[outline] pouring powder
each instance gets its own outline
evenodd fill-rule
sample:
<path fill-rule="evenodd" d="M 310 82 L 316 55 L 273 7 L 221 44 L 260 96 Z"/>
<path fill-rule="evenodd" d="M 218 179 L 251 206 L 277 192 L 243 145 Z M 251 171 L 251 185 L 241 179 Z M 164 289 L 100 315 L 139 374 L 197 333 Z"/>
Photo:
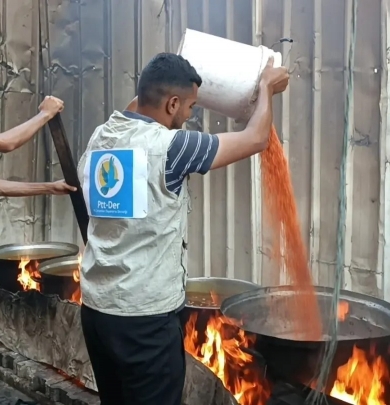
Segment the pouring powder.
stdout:
<path fill-rule="evenodd" d="M 296 340 L 319 341 L 322 336 L 322 321 L 309 267 L 307 252 L 302 237 L 297 208 L 292 185 L 288 163 L 274 126 L 272 126 L 268 148 L 261 153 L 262 182 L 266 217 L 266 221 L 270 227 L 273 246 L 273 258 L 281 269 L 284 265 L 294 291 L 294 299 L 288 298 L 281 300 L 282 308 L 273 308 L 270 302 L 270 313 L 277 316 L 276 312 L 283 313 L 283 318 L 288 320 L 290 332 Z"/>

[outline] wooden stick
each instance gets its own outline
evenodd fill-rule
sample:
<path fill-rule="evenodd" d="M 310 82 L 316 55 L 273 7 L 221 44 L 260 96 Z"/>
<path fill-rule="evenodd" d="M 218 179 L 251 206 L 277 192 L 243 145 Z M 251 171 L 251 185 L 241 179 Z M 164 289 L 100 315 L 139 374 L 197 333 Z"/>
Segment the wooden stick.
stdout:
<path fill-rule="evenodd" d="M 70 195 L 73 207 L 84 244 L 86 244 L 88 240 L 87 235 L 87 230 L 89 221 L 89 217 L 82 191 L 78 177 L 76 165 L 73 159 L 65 131 L 60 114 L 58 113 L 54 118 L 50 120 L 48 124 L 49 126 L 54 145 L 58 155 L 59 160 L 65 180 L 68 185 L 78 188 L 76 192 L 71 192 Z"/>

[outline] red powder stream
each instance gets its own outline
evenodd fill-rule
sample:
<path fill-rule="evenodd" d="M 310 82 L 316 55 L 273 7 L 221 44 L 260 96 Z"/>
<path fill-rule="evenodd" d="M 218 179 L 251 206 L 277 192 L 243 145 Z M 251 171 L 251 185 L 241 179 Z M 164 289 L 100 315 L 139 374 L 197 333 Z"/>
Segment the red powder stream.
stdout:
<path fill-rule="evenodd" d="M 301 292 L 292 300 L 285 301 L 285 308 L 272 308 L 272 311 L 283 311 L 294 324 L 293 328 L 296 332 L 296 337 L 300 340 L 316 341 L 321 339 L 322 334 L 321 319 L 317 300 L 315 294 L 308 262 L 308 255 L 302 238 L 297 208 L 294 195 L 288 163 L 284 155 L 284 152 L 273 125 L 271 131 L 268 148 L 261 153 L 262 179 L 266 217 L 272 233 L 273 241 L 273 258 L 281 268 L 284 264 L 291 284 L 296 292 Z"/>

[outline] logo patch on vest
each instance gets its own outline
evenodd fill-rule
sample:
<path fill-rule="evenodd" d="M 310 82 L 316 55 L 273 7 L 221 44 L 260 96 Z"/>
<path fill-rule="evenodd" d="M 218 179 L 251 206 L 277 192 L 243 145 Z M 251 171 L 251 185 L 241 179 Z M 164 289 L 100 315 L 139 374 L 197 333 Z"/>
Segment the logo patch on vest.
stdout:
<path fill-rule="evenodd" d="M 126 150 L 118 149 L 93 151 L 88 155 L 84 171 L 84 177 L 83 192 L 88 210 L 90 216 L 104 218 L 144 218 L 147 214 L 147 156 L 144 150 L 139 148 Z"/>

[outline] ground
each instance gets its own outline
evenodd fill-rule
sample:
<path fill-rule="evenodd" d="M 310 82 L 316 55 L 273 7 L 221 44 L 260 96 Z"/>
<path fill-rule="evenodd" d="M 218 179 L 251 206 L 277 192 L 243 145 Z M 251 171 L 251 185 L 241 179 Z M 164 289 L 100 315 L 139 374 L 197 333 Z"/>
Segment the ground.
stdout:
<path fill-rule="evenodd" d="M 20 405 L 25 404 L 38 404 L 21 393 L 9 386 L 4 383 L 5 382 L 0 381 L 0 405 L 16 405 L 19 399 L 20 400 L 25 402 L 19 402 Z"/>

